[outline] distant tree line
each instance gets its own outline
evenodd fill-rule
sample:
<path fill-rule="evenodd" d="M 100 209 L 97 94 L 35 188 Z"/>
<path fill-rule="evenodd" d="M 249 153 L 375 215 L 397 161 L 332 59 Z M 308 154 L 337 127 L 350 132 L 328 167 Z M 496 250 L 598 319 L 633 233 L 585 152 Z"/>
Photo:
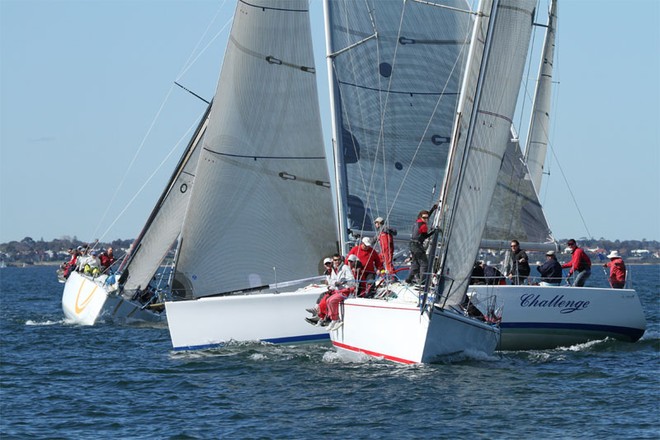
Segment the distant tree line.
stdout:
<path fill-rule="evenodd" d="M 20 241 L 14 241 L 0 244 L 0 259 L 8 264 L 13 263 L 19 263 L 32 264 L 37 263 L 60 262 L 64 261 L 68 259 L 68 249 L 75 248 L 89 243 L 77 239 L 75 236 L 73 238 L 65 236 L 61 238 L 50 241 L 44 241 L 43 238 L 36 241 L 30 237 L 26 237 Z M 105 249 L 111 246 L 115 251 L 115 255 L 120 256 L 128 249 L 134 240 L 132 239 L 118 239 L 108 242 L 99 242 L 93 246 L 97 249 Z"/>
<path fill-rule="evenodd" d="M 0 259 L 8 264 L 13 263 L 27 264 L 57 262 L 65 261 L 68 257 L 67 250 L 81 246 L 88 243 L 77 239 L 65 236 L 51 241 L 45 241 L 41 239 L 36 241 L 30 237 L 26 237 L 20 241 L 14 241 L 0 244 Z M 660 242 L 653 240 L 619 240 L 611 241 L 603 238 L 597 239 L 577 238 L 579 247 L 593 249 L 598 248 L 607 251 L 618 250 L 624 257 L 632 255 L 630 251 L 642 249 L 649 251 L 649 257 L 660 254 Z M 128 250 L 134 239 L 117 239 L 109 242 L 100 242 L 95 245 L 95 249 L 105 249 L 109 246 L 113 248 L 116 256 L 120 257 Z M 558 241 L 563 248 L 568 239 L 562 239 Z"/>

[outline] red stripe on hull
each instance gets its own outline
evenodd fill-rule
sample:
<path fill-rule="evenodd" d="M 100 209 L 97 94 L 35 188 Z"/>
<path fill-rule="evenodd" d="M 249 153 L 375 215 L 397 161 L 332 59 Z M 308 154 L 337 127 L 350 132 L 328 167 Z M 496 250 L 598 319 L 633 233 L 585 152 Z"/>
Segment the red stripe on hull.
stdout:
<path fill-rule="evenodd" d="M 344 344 L 339 342 L 333 341 L 333 346 L 358 353 L 362 353 L 366 354 L 370 356 L 383 358 L 392 361 L 399 363 L 406 364 L 416 364 L 417 362 L 404 359 L 380 353 L 362 349 Z"/>

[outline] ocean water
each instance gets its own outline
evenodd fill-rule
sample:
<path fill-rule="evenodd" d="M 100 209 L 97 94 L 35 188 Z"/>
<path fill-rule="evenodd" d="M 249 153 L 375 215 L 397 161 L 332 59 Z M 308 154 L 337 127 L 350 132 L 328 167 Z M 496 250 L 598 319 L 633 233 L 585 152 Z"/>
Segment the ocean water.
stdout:
<path fill-rule="evenodd" d="M 437 438 L 507 438 L 540 439 L 565 438 L 660 439 L 660 266 L 632 266 L 635 286 L 642 300 L 649 326 L 642 340 L 634 344 L 605 340 L 552 350 L 499 353 L 492 357 L 429 365 L 403 366 L 376 360 L 347 363 L 327 345 L 276 346 L 256 343 L 231 345 L 222 349 L 185 353 L 172 351 L 166 326 L 117 326 L 105 323 L 89 328 L 64 323 L 61 305 L 62 285 L 57 282 L 54 267 L 0 268 L 0 438 L 156 438 L 160 439 L 259 438 L 305 439 L 318 438 L 394 438 L 398 439 Z M 604 275 L 595 269 L 590 285 L 604 282 Z"/>

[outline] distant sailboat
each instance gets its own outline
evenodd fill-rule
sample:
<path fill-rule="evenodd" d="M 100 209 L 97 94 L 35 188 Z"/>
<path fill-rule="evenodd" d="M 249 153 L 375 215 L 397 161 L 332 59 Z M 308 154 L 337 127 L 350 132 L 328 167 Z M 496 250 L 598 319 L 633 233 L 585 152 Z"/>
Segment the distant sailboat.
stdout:
<path fill-rule="evenodd" d="M 347 211 L 357 205 L 380 210 L 388 220 L 399 201 L 398 192 L 404 192 L 401 201 L 405 202 L 411 191 L 403 189 L 408 175 L 418 190 L 431 187 L 428 179 L 418 177 L 418 168 L 437 160 L 445 166 L 435 166 L 442 188 L 434 224 L 440 232 L 431 244 L 427 283 L 420 290 L 398 283 L 381 283 L 374 298 L 349 298 L 344 303 L 343 325 L 330 333 L 334 346 L 344 354 L 382 357 L 402 363 L 430 362 L 446 356 L 473 352 L 492 353 L 500 340 L 497 325 L 470 316 L 464 307 L 470 275 L 479 247 L 498 173 L 506 148 L 531 32 L 534 2 L 481 1 L 478 11 L 470 12 L 466 2 L 368 2 L 358 7 L 352 2 L 329 1 L 326 5 L 331 38 L 330 55 L 335 101 L 335 133 L 338 156 L 346 158 L 338 168 L 338 187 Z M 428 149 L 420 156 L 404 154 L 404 146 L 412 146 L 411 150 Z M 423 205 L 418 200 L 416 208 L 407 207 L 408 223 Z M 354 145 L 360 146 L 356 161 L 346 160 Z M 366 189 L 361 196 L 355 195 L 351 185 Z M 371 171 L 369 159 L 380 153 L 383 159 L 376 159 Z M 460 90 L 460 102 L 441 96 L 456 96 Z M 349 194 L 342 192 L 343 180 Z M 391 194 L 383 197 L 383 188 Z"/>
<path fill-rule="evenodd" d="M 469 294 L 474 304 L 485 312 L 494 296 L 502 309 L 500 350 L 545 349 L 571 345 L 605 337 L 634 342 L 644 334 L 646 322 L 639 297 L 634 290 L 566 286 L 554 287 L 521 285 L 517 286 L 471 286 Z M 537 195 L 540 190 L 549 137 L 549 122 L 555 37 L 557 18 L 557 1 L 551 1 L 548 14 L 548 21 L 524 158 L 517 143 L 517 135 L 510 143 L 498 181 L 482 243 L 483 248 L 507 249 L 511 239 L 518 239 L 523 249 L 540 251 L 559 250 L 559 245 L 552 236 Z"/>
<path fill-rule="evenodd" d="M 115 275 L 104 274 L 95 278 L 75 271 L 71 272 L 65 283 L 62 304 L 65 316 L 70 322 L 85 325 L 94 325 L 100 318 L 121 322 L 141 321 L 156 322 L 164 320 L 162 301 L 170 295 L 170 291 L 159 291 L 151 282 L 177 242 L 180 235 L 185 212 L 194 181 L 194 173 L 199 156 L 201 142 L 204 137 L 210 110 L 210 105 L 198 126 L 175 170 L 139 236 L 132 245 L 129 255 L 122 261 Z M 171 278 L 171 270 L 166 277 Z"/>

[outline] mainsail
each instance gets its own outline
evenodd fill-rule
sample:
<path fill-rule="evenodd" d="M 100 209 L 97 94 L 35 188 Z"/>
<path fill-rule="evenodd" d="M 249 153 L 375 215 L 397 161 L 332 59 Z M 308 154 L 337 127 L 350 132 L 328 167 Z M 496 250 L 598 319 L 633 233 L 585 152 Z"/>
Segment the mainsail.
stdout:
<path fill-rule="evenodd" d="M 462 304 L 487 217 L 496 179 L 510 138 L 510 130 L 531 34 L 535 2 L 531 0 L 513 0 L 491 1 L 482 1 L 468 64 L 468 74 L 464 83 L 456 128 L 453 138 L 452 167 L 449 173 L 440 217 L 436 217 L 436 223 L 443 231 L 441 241 L 442 296 L 448 305 Z"/>
<path fill-rule="evenodd" d="M 185 218 L 173 288 L 188 297 L 199 297 L 264 287 L 286 281 L 298 280 L 318 273 L 322 258 L 336 251 L 335 226 L 328 173 L 324 151 L 312 48 L 308 4 L 306 0 L 254 1 L 247 2 L 239 0 L 196 174 L 195 185 Z"/>
<path fill-rule="evenodd" d="M 418 211 L 430 208 L 437 196 L 434 191 L 439 188 L 444 178 L 451 133 L 469 41 L 471 20 L 466 1 L 457 0 L 435 4 L 430 2 L 369 0 L 357 2 L 352 0 L 324 1 L 325 8 L 331 94 L 333 109 L 333 129 L 341 245 L 346 246 L 350 232 L 373 231 L 373 220 L 380 215 L 399 232 L 399 237 L 408 234 Z"/>

